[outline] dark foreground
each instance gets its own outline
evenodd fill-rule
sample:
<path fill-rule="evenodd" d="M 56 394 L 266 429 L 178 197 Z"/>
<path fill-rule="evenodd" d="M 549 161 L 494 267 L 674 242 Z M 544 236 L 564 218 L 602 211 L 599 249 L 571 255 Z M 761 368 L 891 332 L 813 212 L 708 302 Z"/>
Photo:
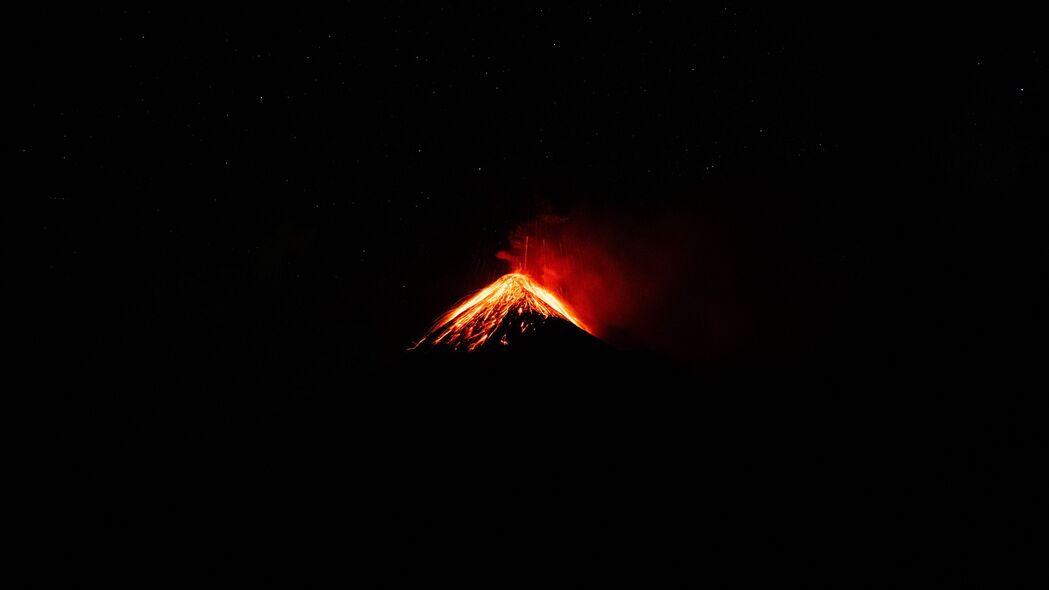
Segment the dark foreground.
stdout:
<path fill-rule="evenodd" d="M 486 584 L 569 582 L 611 578 L 649 584 L 671 576 L 749 584 L 792 579 L 817 584 L 877 586 L 916 567 L 925 581 L 959 580 L 983 573 L 954 541 L 976 526 L 964 505 L 968 492 L 957 489 L 958 452 L 928 422 L 935 419 L 936 400 L 874 386 L 878 376 L 855 374 L 845 365 L 687 371 L 666 362 L 602 349 L 567 359 L 534 354 L 474 356 L 411 355 L 359 381 L 243 407 L 244 413 L 209 411 L 198 401 L 125 417 L 89 434 L 77 448 L 74 512 L 85 546 L 138 559 L 187 554 L 229 560 L 238 555 L 303 556 L 380 569 L 393 584 L 451 573 Z"/>

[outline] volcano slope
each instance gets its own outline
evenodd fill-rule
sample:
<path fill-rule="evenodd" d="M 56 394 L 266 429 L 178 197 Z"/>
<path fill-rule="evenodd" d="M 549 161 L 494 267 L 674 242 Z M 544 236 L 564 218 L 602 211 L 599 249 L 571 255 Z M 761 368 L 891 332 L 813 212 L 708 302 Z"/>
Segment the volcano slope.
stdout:
<path fill-rule="evenodd" d="M 501 277 L 442 316 L 411 350 L 414 362 L 452 366 L 497 366 L 522 363 L 526 361 L 545 362 L 544 369 L 573 373 L 573 365 L 580 368 L 596 363 L 607 362 L 614 353 L 612 348 L 590 333 L 585 325 L 566 304 L 527 275 L 513 272 Z"/>

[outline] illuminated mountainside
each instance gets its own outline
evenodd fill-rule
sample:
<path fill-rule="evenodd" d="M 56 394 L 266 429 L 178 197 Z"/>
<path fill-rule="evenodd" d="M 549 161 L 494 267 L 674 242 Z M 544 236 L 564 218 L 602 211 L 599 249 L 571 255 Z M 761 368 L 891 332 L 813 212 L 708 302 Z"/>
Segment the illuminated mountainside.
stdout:
<path fill-rule="evenodd" d="M 440 318 L 429 332 L 415 345 L 414 349 L 437 348 L 466 352 L 492 348 L 509 347 L 545 333 L 577 333 L 575 337 L 583 336 L 593 340 L 587 328 L 559 298 L 526 275 L 518 273 L 512 273 L 503 276 Z"/>

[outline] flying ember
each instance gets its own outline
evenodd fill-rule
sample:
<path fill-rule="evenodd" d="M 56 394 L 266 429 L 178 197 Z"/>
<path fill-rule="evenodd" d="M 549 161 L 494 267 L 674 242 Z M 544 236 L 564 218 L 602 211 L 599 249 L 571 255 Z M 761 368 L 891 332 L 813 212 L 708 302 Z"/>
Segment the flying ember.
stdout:
<path fill-rule="evenodd" d="M 560 299 L 525 274 L 511 273 L 503 276 L 437 320 L 434 326 L 413 348 L 417 348 L 423 345 L 444 346 L 457 350 L 472 351 L 488 343 L 507 345 L 518 335 L 527 333 L 552 318 L 568 322 L 588 332 L 589 330 Z"/>

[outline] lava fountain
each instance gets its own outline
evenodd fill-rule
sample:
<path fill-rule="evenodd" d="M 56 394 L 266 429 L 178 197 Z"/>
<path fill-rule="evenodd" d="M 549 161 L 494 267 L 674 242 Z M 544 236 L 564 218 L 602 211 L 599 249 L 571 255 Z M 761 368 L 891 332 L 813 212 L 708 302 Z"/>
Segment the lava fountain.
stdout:
<path fill-rule="evenodd" d="M 530 277 L 521 273 L 510 273 L 501 277 L 438 319 L 433 326 L 412 349 L 426 345 L 448 347 L 454 350 L 473 351 L 486 344 L 507 346 L 516 338 L 535 330 L 550 320 L 565 321 L 589 333 L 590 331 L 565 303 Z"/>

